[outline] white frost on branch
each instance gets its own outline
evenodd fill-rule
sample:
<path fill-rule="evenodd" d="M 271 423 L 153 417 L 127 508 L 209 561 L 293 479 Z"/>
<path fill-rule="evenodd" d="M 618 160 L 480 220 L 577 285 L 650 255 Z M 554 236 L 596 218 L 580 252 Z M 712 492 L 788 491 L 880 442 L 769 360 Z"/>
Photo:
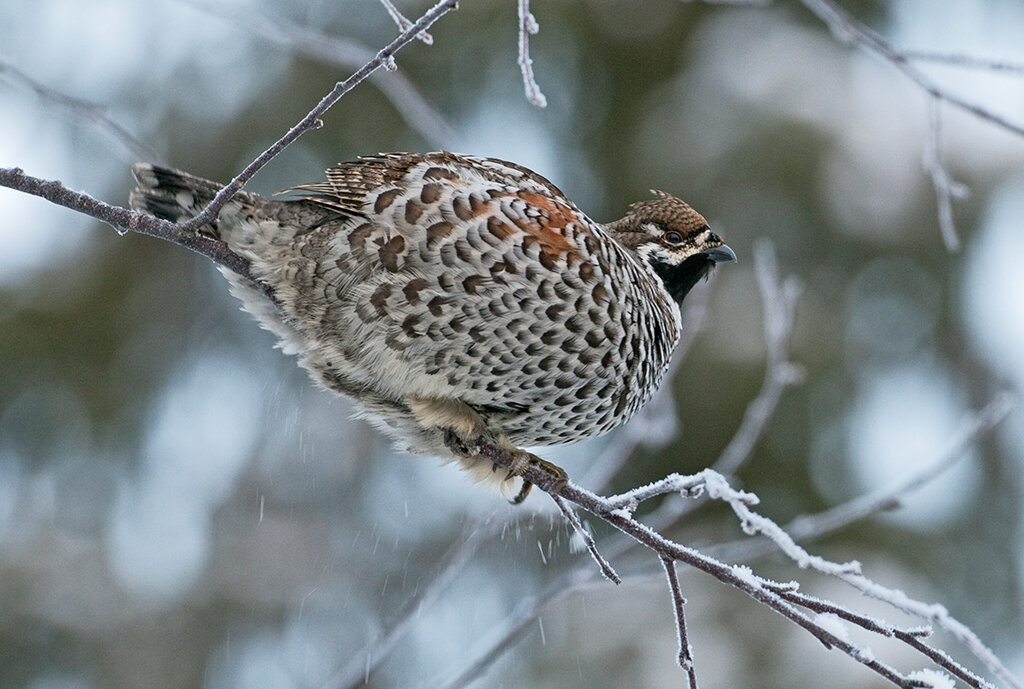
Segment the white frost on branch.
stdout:
<path fill-rule="evenodd" d="M 845 623 L 834 613 L 827 612 L 819 613 L 815 618 L 815 623 L 828 631 L 835 636 L 845 641 L 849 641 L 849 630 Z"/>
<path fill-rule="evenodd" d="M 946 674 L 933 670 L 925 669 L 909 673 L 908 678 L 914 680 L 924 682 L 933 689 L 955 689 L 955 683 L 953 679 Z"/>
<path fill-rule="evenodd" d="M 380 0 L 381 4 L 383 5 L 402 32 L 406 31 L 413 26 L 413 22 L 406 18 L 395 6 L 390 0 Z M 417 34 L 416 38 L 426 44 L 433 45 L 433 38 L 428 32 L 423 31 Z"/>
<path fill-rule="evenodd" d="M 539 33 L 539 25 L 530 11 L 529 0 L 519 0 L 518 4 L 519 22 L 519 57 L 518 61 L 521 68 L 526 97 L 531 104 L 541 108 L 546 107 L 547 101 L 535 79 L 532 67 L 533 62 L 529 54 L 529 35 Z"/>

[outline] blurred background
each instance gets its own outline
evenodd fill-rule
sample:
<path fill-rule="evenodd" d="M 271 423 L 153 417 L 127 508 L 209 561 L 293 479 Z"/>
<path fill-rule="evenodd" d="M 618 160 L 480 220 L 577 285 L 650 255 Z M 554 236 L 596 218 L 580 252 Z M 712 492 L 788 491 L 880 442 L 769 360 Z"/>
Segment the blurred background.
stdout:
<path fill-rule="evenodd" d="M 633 550 L 612 559 L 627 582 L 618 588 L 599 580 L 542 493 L 516 508 L 434 459 L 399 456 L 342 401 L 318 390 L 228 294 L 226 283 L 207 259 L 155 239 L 126 235 L 38 199 L 0 188 L 0 689 L 457 687 L 475 663 L 479 687 L 682 687 L 669 596 L 655 557 Z M 680 195 L 701 211 L 741 257 L 693 292 L 708 305 L 699 332 L 670 386 L 675 410 L 642 432 L 653 440 L 640 447 L 605 439 L 544 453 L 582 481 L 601 453 L 632 449 L 610 491 L 709 466 L 730 441 L 763 381 L 766 351 L 752 246 L 770 239 L 782 273 L 803 283 L 790 356 L 807 370 L 804 383 L 788 390 L 736 483 L 762 497 L 761 512 L 781 523 L 907 479 L 936 459 L 970 414 L 1004 390 L 1024 392 L 1024 138 L 942 104 L 941 159 L 970 193 L 953 207 L 963 249 L 950 253 L 941 240 L 934 187 L 922 161 L 929 137 L 928 97 L 888 63 L 844 43 L 798 2 L 737 6 L 658 0 L 536 1 L 532 57 L 547 109 L 527 104 L 517 63 L 516 3 L 465 0 L 431 29 L 434 45 L 411 44 L 397 56 L 400 69 L 361 85 L 256 178 L 249 189 L 265 193 L 317 179 L 330 164 L 379 151 L 445 149 L 509 159 L 540 171 L 597 220 L 613 220 L 654 187 Z M 218 180 L 228 180 L 397 32 L 377 0 L 206 3 L 197 0 L 0 3 L 0 166 L 17 166 L 116 204 L 126 204 L 132 161 L 148 157 Z M 894 512 L 862 521 L 808 545 L 840 562 L 856 558 L 878 582 L 947 606 L 1019 674 L 1024 673 L 1024 411 L 1019 405 L 999 427 L 973 444 L 968 456 Z M 814 687 L 880 687 L 882 680 L 741 595 L 692 570 L 680 568 L 698 674 L 703 687 Z M 1016 0 L 842 1 L 842 7 L 901 47 L 1024 62 L 1024 6 Z M 947 91 L 1024 125 L 1024 84 L 1020 73 L 921 63 L 920 69 Z M 814 579 L 777 555 L 751 563 L 764 575 L 805 581 L 808 592 L 904 621 L 834 581 Z M 742 537 L 733 517 L 711 505 L 670 529 L 671 537 L 700 546 Z M 56 93 L 90 102 L 137 140 L 137 145 L 53 98 Z M 878 656 L 909 672 L 924 660 L 866 637 Z M 599 543 L 611 557 L 621 541 L 595 523 Z M 430 3 L 406 0 L 399 7 L 414 20 Z M 963 660 L 964 650 L 939 633 L 935 641 Z"/>

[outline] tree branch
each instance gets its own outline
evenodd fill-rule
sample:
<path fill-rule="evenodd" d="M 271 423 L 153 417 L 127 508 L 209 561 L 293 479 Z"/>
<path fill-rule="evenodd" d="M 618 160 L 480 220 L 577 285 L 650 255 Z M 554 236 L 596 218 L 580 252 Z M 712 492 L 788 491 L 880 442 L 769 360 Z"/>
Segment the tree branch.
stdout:
<path fill-rule="evenodd" d="M 802 4 L 830 28 L 834 36 L 846 43 L 851 43 L 879 56 L 894 66 L 929 95 L 974 115 L 980 119 L 991 123 L 1019 136 L 1024 136 L 1024 125 L 1015 123 L 980 106 L 945 90 L 910 63 L 914 53 L 907 54 L 896 48 L 893 44 L 871 29 L 856 20 L 830 0 L 801 0 Z"/>
<path fill-rule="evenodd" d="M 526 98 L 532 104 L 541 108 L 546 107 L 547 103 L 546 99 L 535 79 L 532 67 L 533 62 L 529 54 L 529 35 L 539 33 L 539 25 L 530 11 L 530 0 L 518 0 L 519 34 L 518 44 L 519 48 L 519 56 L 518 60 L 522 73 Z"/>
<path fill-rule="evenodd" d="M 678 656 L 678 662 L 680 666 L 687 674 L 690 689 L 698 689 L 694 663 L 686 629 L 684 610 L 685 601 L 679 583 L 674 561 L 662 556 L 661 561 L 664 568 L 673 602 L 679 647 Z"/>
<path fill-rule="evenodd" d="M 201 213 L 182 226 L 189 230 L 195 230 L 214 221 L 222 207 L 261 169 L 289 145 L 305 133 L 322 125 L 321 117 L 347 93 L 381 67 L 392 63 L 396 52 L 416 38 L 445 14 L 457 7 L 457 0 L 440 0 L 415 23 L 377 53 L 375 57 L 344 81 L 340 82 L 295 126 L 242 170 L 233 180 L 220 191 Z"/>
<path fill-rule="evenodd" d="M 233 26 L 237 26 L 300 55 L 345 69 L 356 69 L 374 59 L 375 53 L 369 47 L 352 39 L 325 34 L 310 27 L 302 26 L 279 17 L 269 18 L 250 7 L 242 7 L 232 3 L 212 2 L 208 0 L 178 0 L 193 7 L 230 21 Z M 434 146 L 442 147 L 456 138 L 456 133 L 448 122 L 423 96 L 409 80 L 399 73 L 385 75 L 378 72 L 369 77 L 375 86 L 395 107 L 397 112 L 409 125 Z M 413 25 L 400 27 L 403 32 Z"/>
<path fill-rule="evenodd" d="M 179 225 L 140 212 L 106 204 L 85 193 L 72 191 L 59 182 L 32 177 L 19 168 L 0 168 L 0 185 L 43 198 L 51 202 L 96 218 L 114 227 L 119 233 L 134 232 L 166 240 L 205 256 L 251 282 L 276 303 L 271 290 L 252 275 L 250 262 L 228 249 L 224 243 L 200 234 L 200 228 L 214 222 L 220 210 L 260 169 L 304 133 L 320 125 L 320 117 L 342 97 L 383 65 L 392 60 L 395 53 L 448 12 L 457 7 L 457 0 L 440 0 L 430 10 L 347 79 L 339 83 L 297 124 L 253 161 L 227 185 L 220 190 L 213 199 L 197 216 Z"/>

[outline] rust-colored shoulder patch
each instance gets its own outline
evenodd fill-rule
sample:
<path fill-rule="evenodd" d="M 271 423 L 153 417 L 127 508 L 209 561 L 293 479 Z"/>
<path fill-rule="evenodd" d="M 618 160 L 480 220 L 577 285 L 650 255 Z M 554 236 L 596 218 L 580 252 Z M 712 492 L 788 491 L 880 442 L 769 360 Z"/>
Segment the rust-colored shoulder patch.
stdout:
<path fill-rule="evenodd" d="M 532 236 L 539 243 L 542 254 L 547 254 L 546 258 L 555 258 L 551 255 L 563 255 L 567 257 L 581 258 L 579 248 L 570 242 L 565 230 L 570 224 L 574 225 L 576 233 L 584 233 L 588 230 L 576 211 L 570 207 L 556 202 L 549 197 L 542 194 L 529 192 L 519 192 L 514 194 L 541 212 L 537 217 L 515 221 L 520 230 Z"/>

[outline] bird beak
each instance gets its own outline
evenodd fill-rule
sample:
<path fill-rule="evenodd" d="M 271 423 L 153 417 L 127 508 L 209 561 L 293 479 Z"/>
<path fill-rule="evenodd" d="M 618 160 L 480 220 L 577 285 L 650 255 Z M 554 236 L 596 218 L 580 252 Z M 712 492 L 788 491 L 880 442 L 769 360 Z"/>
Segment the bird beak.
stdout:
<path fill-rule="evenodd" d="M 737 257 L 734 251 L 727 245 L 724 244 L 716 248 L 702 253 L 715 263 L 720 263 L 737 261 Z"/>

